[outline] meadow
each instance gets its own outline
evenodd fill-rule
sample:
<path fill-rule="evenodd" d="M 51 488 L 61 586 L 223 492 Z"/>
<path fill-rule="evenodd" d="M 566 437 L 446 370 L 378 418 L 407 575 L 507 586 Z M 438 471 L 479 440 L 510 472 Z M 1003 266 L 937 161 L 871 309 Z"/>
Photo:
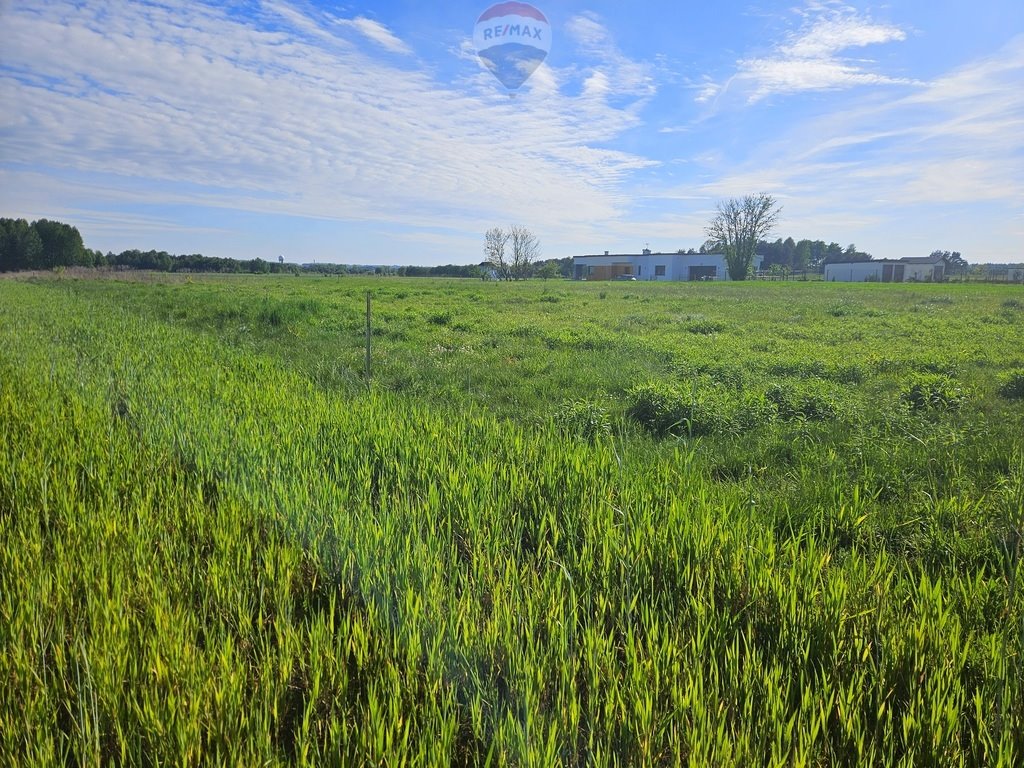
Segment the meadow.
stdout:
<path fill-rule="evenodd" d="M 795 765 L 1021 765 L 1024 755 L 1024 295 L 1020 287 L 975 285 L 525 283 L 385 278 L 158 276 L 133 281 L 52 277 L 0 280 L 0 765 Z M 365 293 L 373 293 L 373 376 L 363 377 Z"/>

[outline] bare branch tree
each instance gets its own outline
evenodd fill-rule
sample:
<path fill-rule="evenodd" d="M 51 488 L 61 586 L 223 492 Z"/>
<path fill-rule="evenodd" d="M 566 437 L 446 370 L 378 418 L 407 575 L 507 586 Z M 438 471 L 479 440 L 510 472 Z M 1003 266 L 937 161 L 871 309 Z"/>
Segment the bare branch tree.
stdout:
<path fill-rule="evenodd" d="M 511 279 L 511 269 L 505 254 L 507 244 L 511 235 L 498 227 L 490 228 L 485 234 L 484 253 L 487 262 L 495 272 L 498 278 L 506 280 Z"/>
<path fill-rule="evenodd" d="M 538 257 L 540 253 L 540 243 L 537 237 L 527 227 L 519 225 L 513 225 L 508 232 L 511 250 L 511 268 L 513 276 L 517 279 L 523 279 L 528 277 L 530 266 Z"/>
<path fill-rule="evenodd" d="M 766 238 L 774 230 L 782 209 L 771 195 L 762 193 L 757 195 L 748 195 L 741 200 L 731 199 L 718 203 L 716 215 L 705 229 L 708 241 L 704 247 L 715 250 L 721 250 L 725 255 L 730 278 L 734 280 L 744 280 L 752 264 L 758 242 Z"/>

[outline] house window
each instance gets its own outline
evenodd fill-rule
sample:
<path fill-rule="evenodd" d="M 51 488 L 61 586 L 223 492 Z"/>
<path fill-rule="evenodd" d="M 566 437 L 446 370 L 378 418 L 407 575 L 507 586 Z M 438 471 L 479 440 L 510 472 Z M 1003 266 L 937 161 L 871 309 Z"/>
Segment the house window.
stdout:
<path fill-rule="evenodd" d="M 665 276 L 666 272 L 666 268 L 665 265 L 655 265 L 655 276 Z"/>
<path fill-rule="evenodd" d="M 642 271 L 642 265 L 638 264 L 636 268 L 636 276 L 640 278 Z"/>

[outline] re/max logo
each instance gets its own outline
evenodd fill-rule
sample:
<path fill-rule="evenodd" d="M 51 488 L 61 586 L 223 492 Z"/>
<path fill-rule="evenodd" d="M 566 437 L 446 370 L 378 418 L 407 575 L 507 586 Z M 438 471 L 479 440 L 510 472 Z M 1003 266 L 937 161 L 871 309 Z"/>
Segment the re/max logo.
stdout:
<path fill-rule="evenodd" d="M 483 39 L 488 40 L 506 37 L 523 37 L 531 39 L 542 40 L 542 29 L 538 27 L 531 27 L 527 25 L 512 24 L 508 24 L 503 26 L 488 27 L 483 30 Z"/>

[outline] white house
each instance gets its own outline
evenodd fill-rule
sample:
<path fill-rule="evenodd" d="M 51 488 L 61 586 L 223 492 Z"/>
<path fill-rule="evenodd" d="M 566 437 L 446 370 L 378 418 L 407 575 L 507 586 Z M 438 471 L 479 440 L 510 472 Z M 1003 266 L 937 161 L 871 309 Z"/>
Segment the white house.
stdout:
<path fill-rule="evenodd" d="M 601 280 L 674 281 L 713 280 L 729 280 L 728 271 L 724 254 L 653 253 L 647 248 L 640 254 L 619 254 L 587 255 L 574 257 L 573 268 L 573 279 L 594 281 Z M 759 270 L 764 257 L 754 256 L 754 268 Z"/>
<path fill-rule="evenodd" d="M 824 281 L 855 282 L 940 282 L 944 279 L 946 263 L 941 257 L 905 257 L 898 260 L 886 259 L 830 263 L 825 266 Z"/>

